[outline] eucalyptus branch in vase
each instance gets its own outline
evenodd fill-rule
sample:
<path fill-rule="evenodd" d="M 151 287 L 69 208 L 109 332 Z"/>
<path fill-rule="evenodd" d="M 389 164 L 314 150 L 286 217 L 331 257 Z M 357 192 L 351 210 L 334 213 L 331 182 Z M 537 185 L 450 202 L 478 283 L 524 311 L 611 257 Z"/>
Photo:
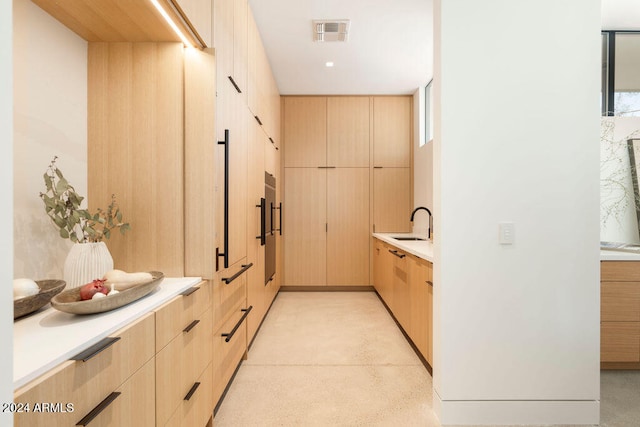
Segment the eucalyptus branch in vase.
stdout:
<path fill-rule="evenodd" d="M 46 191 L 39 194 L 45 205 L 45 211 L 59 230 L 59 235 L 64 239 L 69 239 L 75 243 L 99 242 L 110 237 L 112 230 L 118 228 L 123 235 L 130 228 L 130 224 L 122 221 L 122 214 L 116 201 L 115 195 L 111 195 L 111 201 L 106 211 L 98 208 L 96 213 L 92 215 L 88 209 L 80 208 L 84 199 L 66 179 L 56 164 L 57 157 L 55 155 L 43 177 L 45 183 Z"/>

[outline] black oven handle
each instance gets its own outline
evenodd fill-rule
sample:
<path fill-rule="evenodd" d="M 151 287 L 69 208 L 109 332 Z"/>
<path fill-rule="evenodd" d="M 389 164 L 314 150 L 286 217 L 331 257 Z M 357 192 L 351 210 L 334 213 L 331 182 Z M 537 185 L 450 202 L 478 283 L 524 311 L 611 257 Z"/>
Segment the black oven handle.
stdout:
<path fill-rule="evenodd" d="M 260 235 L 255 238 L 260 240 L 261 246 L 264 246 L 266 241 L 266 202 L 265 198 L 260 198 L 260 204 L 255 206 L 260 208 Z"/>

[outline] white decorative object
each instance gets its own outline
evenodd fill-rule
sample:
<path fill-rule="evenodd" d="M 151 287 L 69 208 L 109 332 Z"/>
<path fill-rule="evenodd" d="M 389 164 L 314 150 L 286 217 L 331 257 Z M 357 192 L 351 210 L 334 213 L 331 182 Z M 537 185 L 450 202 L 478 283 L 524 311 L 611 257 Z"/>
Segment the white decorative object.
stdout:
<path fill-rule="evenodd" d="M 64 268 L 64 279 L 67 284 L 67 289 L 81 286 L 92 281 L 103 277 L 106 272 L 113 269 L 113 259 L 105 243 L 103 242 L 94 242 L 90 243 L 75 243 L 72 247 L 65 261 Z"/>

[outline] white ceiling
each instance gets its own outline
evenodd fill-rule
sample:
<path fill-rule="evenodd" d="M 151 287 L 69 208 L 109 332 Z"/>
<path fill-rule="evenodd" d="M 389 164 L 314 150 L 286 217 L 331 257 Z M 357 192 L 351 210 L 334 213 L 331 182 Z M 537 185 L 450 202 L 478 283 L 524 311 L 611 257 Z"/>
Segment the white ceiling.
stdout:
<path fill-rule="evenodd" d="M 249 0 L 279 89 L 282 94 L 411 94 L 420 86 L 425 85 L 432 78 L 432 0 Z M 335 42 L 313 43 L 312 21 L 320 19 L 351 19 L 351 24 L 348 41 L 344 43 Z M 325 66 L 326 61 L 334 61 L 333 69 Z"/>
<path fill-rule="evenodd" d="M 433 73 L 433 0 L 249 0 L 279 89 L 282 95 L 299 94 L 410 94 L 430 80 Z M 602 0 L 602 29 L 640 29 L 640 0 Z M 350 39 L 345 43 L 330 42 L 320 43 L 313 42 L 312 21 L 319 19 L 351 19 Z M 332 68 L 324 67 L 326 61 L 333 61 L 336 65 Z"/>

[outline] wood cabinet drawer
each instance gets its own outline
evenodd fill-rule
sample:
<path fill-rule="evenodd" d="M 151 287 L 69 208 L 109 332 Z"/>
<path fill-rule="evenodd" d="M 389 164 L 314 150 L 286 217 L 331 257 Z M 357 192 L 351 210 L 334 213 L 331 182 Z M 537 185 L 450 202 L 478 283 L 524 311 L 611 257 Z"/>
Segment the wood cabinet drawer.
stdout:
<path fill-rule="evenodd" d="M 186 396 L 196 380 L 210 363 L 212 359 L 212 309 L 208 308 L 199 318 L 195 319 L 198 323 L 191 323 L 184 328 L 182 332 L 160 351 L 156 356 L 156 418 L 159 425 L 163 425 L 167 422 Z"/>
<path fill-rule="evenodd" d="M 203 281 L 193 287 L 188 289 L 157 309 L 156 310 L 156 352 L 158 352 L 164 347 L 173 339 L 181 333 L 183 329 L 201 315 L 211 304 L 211 285 L 209 281 Z"/>
<path fill-rule="evenodd" d="M 213 415 L 213 365 L 209 364 L 205 370 L 197 380 L 192 385 L 190 389 L 191 395 L 185 395 L 179 405 L 179 407 L 165 426 L 168 427 L 204 427 Z"/>
<path fill-rule="evenodd" d="M 75 425 L 81 418 L 121 385 L 135 372 L 154 356 L 155 319 L 153 313 L 149 313 L 130 325 L 111 335 L 111 337 L 119 339 L 92 357 L 87 356 L 86 360 L 69 360 L 15 392 L 15 402 L 31 403 L 38 402 L 72 403 L 75 411 L 64 413 L 28 413 L 16 414 L 15 425 L 28 427 Z"/>
<path fill-rule="evenodd" d="M 242 265 L 246 265 L 246 259 L 244 259 L 220 273 L 213 287 L 213 301 L 214 323 L 213 330 L 219 329 L 222 325 L 234 312 L 238 305 L 244 305 L 246 300 L 247 292 L 247 276 L 245 272 L 229 283 L 225 283 L 222 279 L 231 277 L 243 269 Z"/>
<path fill-rule="evenodd" d="M 601 321 L 625 321 L 640 322 L 640 283 L 636 282 L 601 282 Z"/>
<path fill-rule="evenodd" d="M 150 360 L 121 386 L 115 392 L 120 393 L 114 400 L 90 421 L 87 425 L 91 427 L 151 427 L 155 426 L 155 402 L 153 391 L 155 388 L 155 365 L 153 360 Z"/>
<path fill-rule="evenodd" d="M 237 305 L 228 320 L 214 333 L 213 340 L 214 397 L 214 403 L 218 401 L 235 370 L 245 353 L 247 348 L 246 310 L 243 305 Z M 226 334 L 233 334 L 231 337 Z"/>
<path fill-rule="evenodd" d="M 640 262 L 632 261 L 601 261 L 601 281 L 640 281 Z"/>
<path fill-rule="evenodd" d="M 640 322 L 601 322 L 601 362 L 640 362 Z"/>

